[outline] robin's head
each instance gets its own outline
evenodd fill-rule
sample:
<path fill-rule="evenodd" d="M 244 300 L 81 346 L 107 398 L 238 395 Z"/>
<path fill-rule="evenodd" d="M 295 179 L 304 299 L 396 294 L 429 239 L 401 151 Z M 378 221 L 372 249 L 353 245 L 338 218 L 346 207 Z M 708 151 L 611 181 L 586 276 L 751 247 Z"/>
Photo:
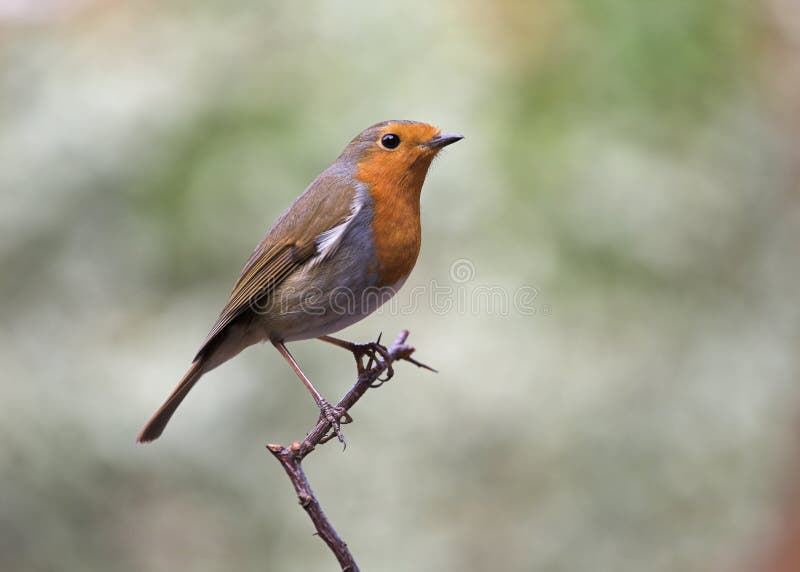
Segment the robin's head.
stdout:
<path fill-rule="evenodd" d="M 434 157 L 446 146 L 462 139 L 462 135 L 444 134 L 436 127 L 425 123 L 395 120 L 378 123 L 366 129 L 351 141 L 335 164 L 345 169 L 344 176 L 352 176 L 367 189 L 371 197 L 372 220 L 371 227 L 375 253 L 375 261 L 380 285 L 397 285 L 407 277 L 413 267 L 419 252 L 421 240 L 420 219 L 420 193 L 429 167 Z"/>
<path fill-rule="evenodd" d="M 436 127 L 425 123 L 403 120 L 392 120 L 378 123 L 366 129 L 353 139 L 341 155 L 339 159 L 357 164 L 357 177 L 367 183 L 392 182 L 399 184 L 417 184 L 421 186 L 431 162 L 441 149 L 462 139 L 462 135 L 444 134 Z"/>

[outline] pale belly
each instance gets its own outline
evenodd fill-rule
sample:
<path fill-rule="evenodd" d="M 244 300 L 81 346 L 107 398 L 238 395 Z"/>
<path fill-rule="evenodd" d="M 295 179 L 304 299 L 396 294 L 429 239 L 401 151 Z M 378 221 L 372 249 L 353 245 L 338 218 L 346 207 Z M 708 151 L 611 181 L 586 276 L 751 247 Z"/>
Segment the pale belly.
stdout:
<path fill-rule="evenodd" d="M 358 229 L 347 236 L 337 251 L 328 258 L 316 263 L 312 263 L 290 276 L 278 286 L 262 308 L 254 307 L 250 325 L 251 335 L 276 341 L 294 341 L 313 338 L 333 333 L 354 324 L 370 314 L 393 297 L 405 281 L 407 276 L 390 285 L 383 285 L 379 283 L 371 237 L 365 230 Z"/>
<path fill-rule="evenodd" d="M 271 307 L 268 318 L 258 324 L 264 328 L 265 337 L 273 340 L 294 341 L 313 338 L 334 333 L 363 319 L 393 297 L 406 279 L 396 284 L 382 287 L 370 285 L 366 287 L 341 284 L 333 288 L 320 289 L 308 288 L 304 290 L 292 291 L 288 289 L 281 289 L 282 300 L 276 300 L 277 304 Z M 291 287 L 296 284 L 287 284 Z"/>

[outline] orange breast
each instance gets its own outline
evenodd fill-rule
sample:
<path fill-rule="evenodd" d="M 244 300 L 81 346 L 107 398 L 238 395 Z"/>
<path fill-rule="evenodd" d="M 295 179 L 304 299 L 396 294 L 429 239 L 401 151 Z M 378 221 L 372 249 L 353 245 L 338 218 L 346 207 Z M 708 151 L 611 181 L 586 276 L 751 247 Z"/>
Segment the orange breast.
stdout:
<path fill-rule="evenodd" d="M 357 178 L 367 184 L 373 200 L 374 215 L 372 229 L 375 242 L 379 281 L 381 286 L 393 285 L 407 277 L 415 265 L 421 246 L 420 203 L 420 193 L 431 158 L 421 157 L 409 167 L 392 154 L 372 156 L 358 164 Z"/>

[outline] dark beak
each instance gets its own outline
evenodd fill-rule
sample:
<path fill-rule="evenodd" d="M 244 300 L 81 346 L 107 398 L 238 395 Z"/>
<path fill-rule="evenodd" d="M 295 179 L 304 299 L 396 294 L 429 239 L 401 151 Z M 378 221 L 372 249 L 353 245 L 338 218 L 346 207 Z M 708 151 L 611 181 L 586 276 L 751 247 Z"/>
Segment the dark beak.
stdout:
<path fill-rule="evenodd" d="M 451 144 L 463 139 L 463 135 L 449 133 L 437 135 L 422 145 L 430 149 L 440 149 Z"/>

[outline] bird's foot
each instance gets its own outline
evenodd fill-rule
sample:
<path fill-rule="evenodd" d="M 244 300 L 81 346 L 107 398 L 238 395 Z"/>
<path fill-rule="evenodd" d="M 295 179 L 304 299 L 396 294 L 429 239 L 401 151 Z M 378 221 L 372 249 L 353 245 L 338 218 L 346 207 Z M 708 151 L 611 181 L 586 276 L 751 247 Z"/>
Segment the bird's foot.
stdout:
<path fill-rule="evenodd" d="M 352 351 L 356 360 L 359 374 L 364 374 L 370 371 L 376 364 L 380 367 L 385 367 L 386 372 L 384 377 L 379 377 L 377 381 L 370 386 L 373 387 L 378 387 L 393 377 L 394 373 L 393 366 L 393 359 L 388 349 L 380 343 L 381 334 L 376 341 L 363 344 L 353 344 Z M 368 358 L 365 365 L 363 361 L 365 357 Z"/>
<path fill-rule="evenodd" d="M 319 406 L 320 410 L 320 420 L 325 420 L 331 425 L 331 432 L 319 442 L 323 443 L 328 441 L 335 436 L 342 443 L 344 448 L 346 448 L 346 442 L 340 426 L 352 422 L 352 418 L 347 411 L 340 407 L 335 407 L 323 399 Z"/>
<path fill-rule="evenodd" d="M 347 350 L 353 354 L 357 364 L 357 370 L 360 376 L 366 375 L 376 364 L 383 369 L 386 369 L 386 374 L 376 386 L 380 385 L 392 377 L 394 372 L 392 365 L 393 359 L 388 349 L 380 343 L 381 335 L 379 335 L 377 341 L 364 344 L 359 344 L 330 336 L 323 336 L 318 339 L 327 342 Z M 366 364 L 363 360 L 367 358 Z"/>
<path fill-rule="evenodd" d="M 409 356 L 415 351 L 413 347 L 404 344 L 394 347 L 395 352 L 394 357 L 385 346 L 380 343 L 381 334 L 376 341 L 363 344 L 358 344 L 330 336 L 323 336 L 318 339 L 350 351 L 354 355 L 357 365 L 358 376 L 368 375 L 372 369 L 376 366 L 386 370 L 384 377 L 378 379 L 371 387 L 378 387 L 390 379 L 394 375 L 393 362 L 399 360 L 405 360 L 417 366 L 436 373 L 435 369 Z M 368 358 L 365 365 L 364 358 Z"/>

